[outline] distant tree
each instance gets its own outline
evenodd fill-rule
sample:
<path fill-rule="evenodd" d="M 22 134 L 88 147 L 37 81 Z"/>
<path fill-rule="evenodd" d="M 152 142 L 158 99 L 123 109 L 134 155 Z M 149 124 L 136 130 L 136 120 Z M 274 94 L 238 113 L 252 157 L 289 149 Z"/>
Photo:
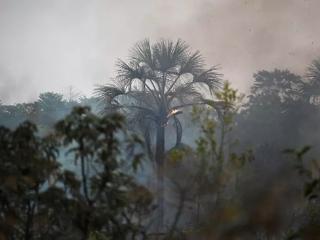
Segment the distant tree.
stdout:
<path fill-rule="evenodd" d="M 250 100 L 249 104 L 260 104 L 261 100 L 266 100 L 264 104 L 272 103 L 272 101 L 284 103 L 301 98 L 302 89 L 303 83 L 301 76 L 294 74 L 287 70 L 282 70 L 276 69 L 273 71 L 269 71 L 263 70 L 253 75 L 254 79 L 254 82 L 250 92 L 249 99 Z"/>
<path fill-rule="evenodd" d="M 181 124 L 177 114 L 181 113 L 181 109 L 186 107 L 204 103 L 202 94 L 198 87 L 205 87 L 211 92 L 215 91 L 220 85 L 219 75 L 214 67 L 207 69 L 204 66 L 204 62 L 202 57 L 198 51 L 192 52 L 187 44 L 180 40 L 175 42 L 171 41 L 162 40 L 152 44 L 147 39 L 137 44 L 133 49 L 128 62 L 120 60 L 117 65 L 118 72 L 114 83 L 97 88 L 97 93 L 101 100 L 105 102 L 108 110 L 113 109 L 120 109 L 126 112 L 126 113 L 136 127 L 140 127 L 145 137 L 151 159 L 155 160 L 158 182 L 158 186 L 160 215 L 160 222 L 163 222 L 163 174 L 165 146 L 165 129 L 170 119 L 173 119 L 176 132 L 176 146 L 181 142 L 182 130 Z M 152 148 L 152 136 L 154 130 L 155 132 L 155 152 Z"/>
<path fill-rule="evenodd" d="M 0 124 L 6 126 L 10 128 L 15 128 L 21 123 L 24 121 L 29 120 L 35 123 L 38 119 L 38 110 L 36 104 L 32 103 L 18 103 L 20 104 L 10 105 L 1 105 L 0 108 Z"/>
<path fill-rule="evenodd" d="M 55 110 L 60 107 L 64 105 L 63 95 L 57 93 L 51 92 L 46 92 L 40 94 L 37 102 L 39 107 L 41 110 L 42 111 L 46 111 Z"/>
<path fill-rule="evenodd" d="M 77 92 L 73 86 L 69 86 L 67 90 L 67 93 L 65 95 L 68 102 L 78 102 L 81 97 L 82 96 L 80 92 Z"/>
<path fill-rule="evenodd" d="M 260 71 L 254 75 L 254 82 L 248 97 L 248 101 L 243 107 L 237 118 L 238 125 L 236 134 L 237 133 L 243 144 L 248 144 L 256 150 L 261 149 L 261 154 L 265 148 L 269 155 L 269 157 L 273 159 L 278 157 L 272 157 L 272 151 L 279 156 L 282 149 L 292 145 L 297 144 L 300 138 L 300 129 L 305 120 L 305 103 L 303 95 L 303 89 L 304 83 L 302 77 L 292 73 L 287 70 L 280 70 L 276 69 L 273 71 Z"/>
<path fill-rule="evenodd" d="M 91 108 L 92 112 L 97 113 L 95 114 L 103 113 L 102 109 L 103 110 L 105 106 L 101 105 L 100 99 L 96 97 L 90 97 L 83 96 L 79 97 L 79 105 L 84 106 L 89 106 Z"/>
<path fill-rule="evenodd" d="M 306 81 L 303 87 L 304 95 L 307 101 L 311 102 L 312 103 L 319 104 L 320 102 L 320 59 L 316 59 L 308 66 L 306 76 Z"/>
<path fill-rule="evenodd" d="M 50 92 L 40 93 L 38 100 L 35 103 L 39 113 L 38 123 L 43 126 L 51 128 L 53 127 L 54 123 L 62 118 L 70 111 L 74 105 L 70 105 L 63 99 L 63 95 L 58 93 Z"/>
<path fill-rule="evenodd" d="M 99 113 L 101 109 L 98 99 L 95 97 L 80 97 L 76 99 L 71 99 L 65 100 L 61 94 L 52 92 L 46 92 L 40 94 L 38 99 L 34 102 L 26 103 L 21 103 L 10 105 L 0 104 L 0 125 L 2 125 L 11 128 L 15 128 L 24 121 L 28 120 L 36 124 L 37 124 L 41 134 L 46 132 L 52 129 L 55 122 L 61 119 L 72 110 L 73 107 L 78 106 L 90 106 L 95 113 Z"/>

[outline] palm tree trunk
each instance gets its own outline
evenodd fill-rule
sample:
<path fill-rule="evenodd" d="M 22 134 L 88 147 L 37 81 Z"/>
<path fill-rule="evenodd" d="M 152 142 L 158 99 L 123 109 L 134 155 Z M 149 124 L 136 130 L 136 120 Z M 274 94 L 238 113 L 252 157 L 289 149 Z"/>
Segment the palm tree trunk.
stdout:
<path fill-rule="evenodd" d="M 164 173 L 163 175 L 165 148 L 165 127 L 160 123 L 157 127 L 156 143 L 156 147 L 155 158 L 157 169 L 156 168 L 157 174 L 157 193 L 158 197 L 157 202 L 158 200 L 159 218 L 159 229 L 160 231 L 163 227 L 164 221 Z"/>

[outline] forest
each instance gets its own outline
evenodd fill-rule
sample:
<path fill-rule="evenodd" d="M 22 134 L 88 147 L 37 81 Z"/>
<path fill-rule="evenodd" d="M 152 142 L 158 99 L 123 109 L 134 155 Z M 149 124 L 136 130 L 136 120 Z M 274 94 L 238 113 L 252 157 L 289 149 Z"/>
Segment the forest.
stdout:
<path fill-rule="evenodd" d="M 43 92 L 34 103 L 0 104 L 0 240 L 36 240 L 41 239 L 64 240 L 124 240 L 128 239 L 199 240 L 275 240 L 320 239 L 320 145 L 320 58 L 312 61 L 305 68 L 304 74 L 300 75 L 285 69 L 260 70 L 252 74 L 253 83 L 248 93 L 241 93 L 225 80 L 220 67 L 206 62 L 201 54 L 182 40 L 161 39 L 156 41 L 141 40 L 128 53 L 128 58 L 116 61 L 114 78 L 103 85 L 95 86 L 94 95 L 89 97 L 71 93 L 67 96 L 54 92 Z"/>

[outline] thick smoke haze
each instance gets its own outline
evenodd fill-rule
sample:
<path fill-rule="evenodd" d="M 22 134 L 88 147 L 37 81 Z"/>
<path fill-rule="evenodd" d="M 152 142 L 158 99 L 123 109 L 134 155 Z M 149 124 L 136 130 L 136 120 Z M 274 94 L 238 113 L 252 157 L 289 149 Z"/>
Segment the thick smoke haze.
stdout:
<path fill-rule="evenodd" d="M 11 103 L 35 100 L 40 92 L 49 91 L 66 92 L 70 85 L 83 94 L 90 95 L 95 85 L 107 82 L 114 73 L 114 64 L 117 58 L 126 58 L 129 49 L 138 41 L 147 38 L 154 40 L 161 38 L 181 38 L 190 44 L 193 48 L 201 51 L 209 65 L 220 65 L 225 78 L 231 81 L 234 86 L 244 91 L 250 86 L 253 72 L 261 69 L 286 68 L 302 75 L 306 67 L 313 59 L 320 56 L 320 29 L 317 25 L 320 21 L 320 1 L 316 0 L 170 0 L 121 0 L 117 1 L 109 0 L 0 0 L 0 98 L 3 103 Z"/>

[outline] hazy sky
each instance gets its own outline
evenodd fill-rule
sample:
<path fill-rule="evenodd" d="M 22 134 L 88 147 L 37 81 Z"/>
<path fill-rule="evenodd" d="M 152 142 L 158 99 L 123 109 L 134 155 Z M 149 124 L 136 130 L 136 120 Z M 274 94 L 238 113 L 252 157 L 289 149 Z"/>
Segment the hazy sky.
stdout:
<path fill-rule="evenodd" d="M 245 92 L 252 81 L 252 74 L 259 69 L 287 68 L 297 73 L 303 74 L 304 70 L 311 60 L 320 56 L 320 0 L 89 0 L 0 0 L 0 99 L 6 103 L 35 100 L 40 92 L 47 91 L 67 92 L 69 85 L 84 94 L 91 95 L 95 85 L 107 82 L 113 75 L 115 61 L 119 58 L 125 58 L 129 50 L 137 41 L 147 38 L 154 40 L 161 38 L 181 38 L 203 53 L 208 65 L 221 65 L 221 73 L 238 88 Z"/>

